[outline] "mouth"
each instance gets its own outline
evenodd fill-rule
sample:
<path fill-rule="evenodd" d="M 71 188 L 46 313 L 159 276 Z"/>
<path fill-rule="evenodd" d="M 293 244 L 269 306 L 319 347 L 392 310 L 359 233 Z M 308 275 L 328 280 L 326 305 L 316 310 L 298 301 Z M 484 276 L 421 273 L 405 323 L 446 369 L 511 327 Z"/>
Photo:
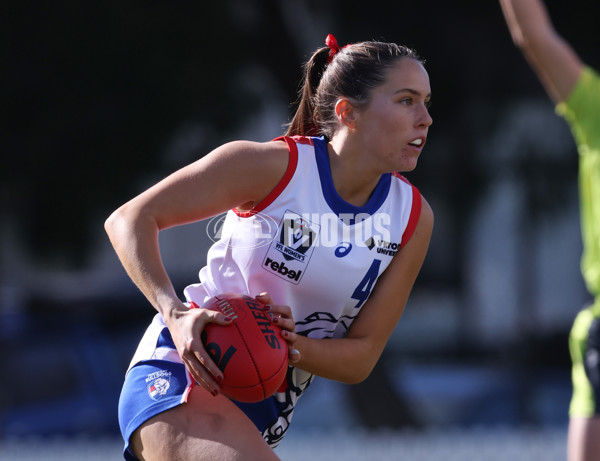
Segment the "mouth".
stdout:
<path fill-rule="evenodd" d="M 410 145 L 414 147 L 422 148 L 424 146 L 426 139 L 427 138 L 422 137 L 418 137 L 408 143 Z"/>

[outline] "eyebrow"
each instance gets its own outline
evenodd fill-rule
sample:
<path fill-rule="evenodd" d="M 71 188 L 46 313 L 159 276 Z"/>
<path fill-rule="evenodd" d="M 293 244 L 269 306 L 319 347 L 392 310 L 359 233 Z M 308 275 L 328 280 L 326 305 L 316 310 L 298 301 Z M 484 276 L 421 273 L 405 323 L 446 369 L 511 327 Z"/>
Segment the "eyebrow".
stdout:
<path fill-rule="evenodd" d="M 416 90 L 409 88 L 403 88 L 405 89 L 400 89 L 395 91 L 394 94 L 398 94 L 400 93 L 407 92 L 417 96 L 421 96 L 423 94 L 422 93 Z M 431 98 L 432 95 L 431 92 L 426 95 L 426 98 Z"/>

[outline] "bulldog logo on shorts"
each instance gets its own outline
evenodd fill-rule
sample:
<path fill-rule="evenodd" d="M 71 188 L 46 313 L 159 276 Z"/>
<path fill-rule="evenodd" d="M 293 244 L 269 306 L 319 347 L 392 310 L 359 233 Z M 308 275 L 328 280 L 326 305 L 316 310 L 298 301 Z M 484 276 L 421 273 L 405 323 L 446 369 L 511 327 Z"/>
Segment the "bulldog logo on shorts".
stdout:
<path fill-rule="evenodd" d="M 164 370 L 160 370 L 162 371 L 155 372 L 148 375 L 145 382 L 149 383 L 147 387 L 148 393 L 151 399 L 158 400 L 166 394 L 170 387 L 170 380 L 171 372 Z"/>

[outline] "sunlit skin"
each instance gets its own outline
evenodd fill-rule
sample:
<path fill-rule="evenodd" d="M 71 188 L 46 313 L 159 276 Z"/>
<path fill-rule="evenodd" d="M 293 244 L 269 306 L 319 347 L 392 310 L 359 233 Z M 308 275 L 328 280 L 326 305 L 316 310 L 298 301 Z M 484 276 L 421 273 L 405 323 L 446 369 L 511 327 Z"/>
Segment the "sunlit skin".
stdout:
<path fill-rule="evenodd" d="M 254 424 L 240 408 L 220 393 L 219 382 L 224 376 L 201 343 L 201 333 L 208 323 L 228 324 L 223 313 L 204 308 L 190 309 L 179 298 L 162 262 L 159 245 L 159 232 L 168 228 L 205 219 L 231 209 L 249 210 L 262 203 L 274 190 L 286 173 L 290 158 L 286 142 L 267 142 L 235 141 L 223 145 L 170 175 L 120 207 L 107 219 L 105 227 L 116 252 L 130 277 L 161 316 L 168 328 L 180 358 L 197 385 L 190 391 L 187 402 L 149 418 L 131 435 L 131 446 L 141 460 L 184 459 L 274 461 L 278 459 Z M 368 105 L 360 108 L 353 106 L 349 99 L 341 97 L 335 104 L 337 123 L 329 145 L 331 172 L 336 191 L 347 202 L 361 207 L 367 202 L 382 174 L 394 171 L 410 171 L 415 167 L 432 121 L 426 108 L 430 93 L 428 76 L 421 64 L 409 58 L 402 58 L 386 73 L 384 82 L 373 90 Z M 377 280 L 377 284 L 344 337 L 323 340 L 296 333 L 292 306 L 282 305 L 267 292 L 255 296 L 268 310 L 282 330 L 282 337 L 287 342 L 290 362 L 297 368 L 324 378 L 350 384 L 361 382 L 371 373 L 401 316 L 426 254 L 433 226 L 433 213 L 425 199 L 421 198 L 420 212 L 413 234 Z"/>
<path fill-rule="evenodd" d="M 360 109 L 355 107 L 348 101 L 340 100 L 335 108 L 343 127 L 331 139 L 329 152 L 334 183 L 340 195 L 349 201 L 361 206 L 367 197 L 360 198 L 360 191 L 372 191 L 382 173 L 411 171 L 416 167 L 419 156 L 425 144 L 432 119 L 428 111 L 431 95 L 429 76 L 421 63 L 411 58 L 402 58 L 388 72 L 385 82 L 373 90 L 369 105 Z M 354 191 L 349 190 L 348 184 L 354 184 Z M 413 144 L 420 139 L 420 145 Z"/>

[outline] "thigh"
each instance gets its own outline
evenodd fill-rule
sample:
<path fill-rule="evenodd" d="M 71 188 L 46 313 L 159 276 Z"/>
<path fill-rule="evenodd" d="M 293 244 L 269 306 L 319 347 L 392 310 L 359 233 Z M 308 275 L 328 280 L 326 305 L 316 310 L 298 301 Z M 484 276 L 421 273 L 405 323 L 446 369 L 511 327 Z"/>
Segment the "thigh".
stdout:
<path fill-rule="evenodd" d="M 139 459 L 146 461 L 164 461 L 207 460 L 230 461 L 275 461 L 280 460 L 264 440 L 254 424 L 250 420 L 233 402 L 221 395 L 214 397 L 198 385 L 191 390 L 186 403 L 156 415 L 141 425 L 132 435 L 130 441 L 131 448 Z"/>
<path fill-rule="evenodd" d="M 600 459 L 600 418 L 596 417 L 590 418 L 581 418 L 571 417 L 569 424 L 568 437 L 568 461 L 596 461 Z"/>

